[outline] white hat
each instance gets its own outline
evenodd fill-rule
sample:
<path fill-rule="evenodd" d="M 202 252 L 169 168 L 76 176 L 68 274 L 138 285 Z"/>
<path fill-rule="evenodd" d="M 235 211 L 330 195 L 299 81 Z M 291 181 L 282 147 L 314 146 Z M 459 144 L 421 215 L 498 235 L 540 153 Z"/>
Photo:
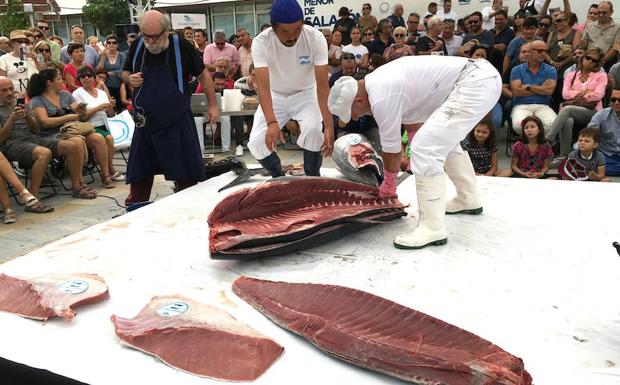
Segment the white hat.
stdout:
<path fill-rule="evenodd" d="M 331 113 L 339 117 L 343 122 L 348 123 L 351 118 L 351 108 L 358 91 L 358 82 L 353 77 L 347 76 L 343 76 L 337 80 L 331 89 L 328 100 L 328 108 Z"/>

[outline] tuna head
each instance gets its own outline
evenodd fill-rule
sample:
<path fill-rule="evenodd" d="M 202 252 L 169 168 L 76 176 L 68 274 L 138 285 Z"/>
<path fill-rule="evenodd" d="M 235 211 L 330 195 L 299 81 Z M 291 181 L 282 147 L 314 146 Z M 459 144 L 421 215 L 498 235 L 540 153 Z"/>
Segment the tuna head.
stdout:
<path fill-rule="evenodd" d="M 339 170 L 347 179 L 372 186 L 379 186 L 383 180 L 383 163 L 382 159 L 373 148 L 368 140 L 362 134 L 348 134 L 339 138 L 335 143 L 333 157 L 335 164 Z"/>

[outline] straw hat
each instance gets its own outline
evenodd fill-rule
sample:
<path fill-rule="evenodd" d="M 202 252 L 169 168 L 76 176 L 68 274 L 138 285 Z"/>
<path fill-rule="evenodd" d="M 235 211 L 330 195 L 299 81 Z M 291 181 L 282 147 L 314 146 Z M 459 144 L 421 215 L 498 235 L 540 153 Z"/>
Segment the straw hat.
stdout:
<path fill-rule="evenodd" d="M 10 32 L 10 41 L 16 40 L 19 39 L 25 39 L 27 40 L 28 38 L 23 30 L 14 30 Z"/>

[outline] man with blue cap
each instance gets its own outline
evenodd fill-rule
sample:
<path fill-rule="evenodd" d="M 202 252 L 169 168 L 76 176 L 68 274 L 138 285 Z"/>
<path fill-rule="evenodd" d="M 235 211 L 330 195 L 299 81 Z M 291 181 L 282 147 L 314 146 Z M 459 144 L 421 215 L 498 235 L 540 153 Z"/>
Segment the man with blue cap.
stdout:
<path fill-rule="evenodd" d="M 278 138 L 283 144 L 284 138 L 281 129 L 291 119 L 296 120 L 300 127 L 300 134 L 297 140 L 297 145 L 304 149 L 304 172 L 310 176 L 319 176 L 323 155 L 330 156 L 333 150 L 333 119 L 327 107 L 327 100 L 329 92 L 328 79 L 328 50 L 322 33 L 310 26 L 304 25 L 302 9 L 296 0 L 274 0 L 270 14 L 272 27 L 265 30 L 254 39 L 252 49 L 260 106 L 256 113 L 248 144 L 249 151 L 274 178 L 284 175 L 276 150 Z"/>
<path fill-rule="evenodd" d="M 332 87 L 328 102 L 330 111 L 346 123 L 350 119 L 358 120 L 361 115 L 372 114 L 378 125 L 384 159 L 384 178 L 379 192 L 381 196 L 396 196 L 397 176 L 401 159 L 401 124 L 409 131 L 420 125 L 411 144 L 411 170 L 416 179 L 416 191 L 419 213 L 419 221 L 415 230 L 396 236 L 394 246 L 403 249 L 416 249 L 447 244 L 447 231 L 445 225 L 445 214 L 481 214 L 483 209 L 478 197 L 475 173 L 468 154 L 459 144 L 472 129 L 495 105 L 501 93 L 501 76 L 489 62 L 458 57 L 426 56 L 410 56 L 393 61 L 379 68 L 359 81 L 347 76 L 341 77 Z M 446 174 L 455 186 L 458 195 L 450 201 L 446 201 Z"/>

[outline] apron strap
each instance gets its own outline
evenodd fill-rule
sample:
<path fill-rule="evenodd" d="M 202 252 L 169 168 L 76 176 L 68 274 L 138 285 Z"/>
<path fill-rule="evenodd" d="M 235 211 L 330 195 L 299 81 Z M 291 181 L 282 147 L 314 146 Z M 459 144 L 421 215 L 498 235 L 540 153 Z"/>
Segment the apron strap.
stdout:
<path fill-rule="evenodd" d="M 175 60 L 177 71 L 177 80 L 179 92 L 184 95 L 183 79 L 182 72 L 182 66 L 180 48 L 180 44 L 178 35 L 174 33 L 173 38 L 173 42 L 175 54 Z"/>
<path fill-rule="evenodd" d="M 142 47 L 143 44 L 143 40 L 141 36 L 136 43 L 137 43 L 136 49 L 134 52 L 132 63 L 133 72 L 135 73 L 136 71 L 136 61 L 139 55 L 139 52 Z"/>

